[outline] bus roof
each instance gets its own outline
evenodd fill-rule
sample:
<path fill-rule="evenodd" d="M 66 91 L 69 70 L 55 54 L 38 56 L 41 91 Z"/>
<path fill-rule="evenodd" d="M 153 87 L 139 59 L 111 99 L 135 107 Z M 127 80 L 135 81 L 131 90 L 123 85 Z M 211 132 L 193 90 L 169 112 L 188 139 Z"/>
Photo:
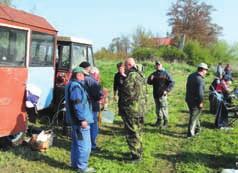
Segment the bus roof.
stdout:
<path fill-rule="evenodd" d="M 0 24 L 2 23 L 8 25 L 12 25 L 16 26 L 29 28 L 34 31 L 50 33 L 51 34 L 56 34 L 57 31 L 56 30 L 47 20 L 42 17 L 32 14 L 26 12 L 21 10 L 18 10 L 14 8 L 6 6 L 7 5 L 0 4 Z"/>
<path fill-rule="evenodd" d="M 73 37 L 63 36 L 57 36 L 57 41 L 61 41 L 70 42 L 79 43 L 88 45 L 92 45 L 93 44 L 92 41 L 86 39 Z"/>

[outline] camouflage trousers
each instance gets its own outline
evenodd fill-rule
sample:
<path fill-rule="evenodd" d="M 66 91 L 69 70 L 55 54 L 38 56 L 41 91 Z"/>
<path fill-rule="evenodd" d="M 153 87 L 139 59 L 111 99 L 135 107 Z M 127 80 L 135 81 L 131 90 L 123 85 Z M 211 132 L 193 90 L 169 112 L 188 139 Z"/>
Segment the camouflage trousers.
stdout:
<path fill-rule="evenodd" d="M 143 149 L 142 146 L 142 129 L 144 124 L 144 120 L 143 117 L 133 117 L 125 116 L 125 113 L 122 117 L 123 121 L 125 126 L 126 136 L 127 143 L 131 152 L 132 156 L 132 157 L 137 158 L 141 158 L 142 156 Z"/>
<path fill-rule="evenodd" d="M 156 98 L 154 99 L 155 103 L 156 110 L 157 120 L 158 122 L 163 123 L 163 124 L 168 123 L 168 117 L 169 119 L 168 110 L 168 106 L 167 95 L 161 97 L 160 98 Z"/>

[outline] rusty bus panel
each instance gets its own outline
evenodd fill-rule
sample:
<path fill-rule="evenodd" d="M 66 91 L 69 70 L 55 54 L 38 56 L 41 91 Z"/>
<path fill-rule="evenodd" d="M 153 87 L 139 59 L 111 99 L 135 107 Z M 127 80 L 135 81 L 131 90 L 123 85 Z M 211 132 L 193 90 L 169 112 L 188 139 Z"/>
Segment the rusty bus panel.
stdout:
<path fill-rule="evenodd" d="M 6 136 L 12 134 L 14 134 L 20 131 L 24 131 L 26 128 L 26 121 L 25 104 L 24 98 L 26 86 L 27 72 L 26 68 L 0 68 L 1 83 L 0 88 L 0 113 L 1 111 L 0 118 L 1 118 L 0 125 L 0 137 L 2 136 Z"/>

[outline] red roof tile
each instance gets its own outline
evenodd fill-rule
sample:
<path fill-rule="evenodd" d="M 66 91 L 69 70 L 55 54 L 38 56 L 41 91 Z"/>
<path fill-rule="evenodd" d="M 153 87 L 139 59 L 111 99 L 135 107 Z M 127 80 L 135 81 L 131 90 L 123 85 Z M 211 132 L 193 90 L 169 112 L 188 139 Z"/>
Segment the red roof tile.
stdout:
<path fill-rule="evenodd" d="M 38 28 L 46 29 L 47 30 L 52 31 L 56 31 L 56 30 L 47 20 L 42 17 L 28 13 L 24 11 L 18 10 L 14 8 L 13 8 L 0 4 L 0 19 L 6 20 L 8 21 L 17 23 L 21 25 L 32 26 Z"/>
<path fill-rule="evenodd" d="M 171 38 L 166 37 L 164 38 L 160 38 L 158 37 L 153 39 L 157 42 L 155 43 L 160 46 L 165 45 L 172 45 L 173 43 L 173 39 Z"/>

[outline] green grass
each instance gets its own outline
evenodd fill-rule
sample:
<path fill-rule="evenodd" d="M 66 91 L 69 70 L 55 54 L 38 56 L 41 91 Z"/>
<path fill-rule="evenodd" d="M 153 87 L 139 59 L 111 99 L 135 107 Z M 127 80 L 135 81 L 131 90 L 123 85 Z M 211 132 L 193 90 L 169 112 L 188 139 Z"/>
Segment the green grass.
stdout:
<path fill-rule="evenodd" d="M 224 168 L 234 168 L 238 153 L 238 126 L 236 122 L 233 130 L 227 131 L 215 129 L 214 122 L 214 116 L 207 112 L 208 102 L 201 116 L 202 130 L 200 136 L 190 139 L 186 138 L 188 118 L 187 107 L 184 100 L 185 90 L 185 86 L 187 75 L 196 69 L 184 64 L 169 63 L 164 65 L 166 69 L 170 72 L 176 82 L 173 90 L 169 96 L 169 102 L 170 124 L 168 129 L 160 131 L 151 125 L 156 119 L 154 112 L 154 103 L 152 97 L 152 88 L 148 85 L 148 98 L 147 107 L 148 111 L 145 117 L 145 122 L 143 138 L 144 153 L 143 154 L 143 161 L 137 164 L 133 164 L 126 161 L 129 157 L 128 153 L 129 151 L 126 142 L 121 119 L 118 115 L 113 124 L 103 124 L 98 140 L 98 144 L 102 148 L 102 152 L 90 155 L 90 165 L 96 168 L 98 173 L 143 173 L 147 172 L 156 173 L 161 172 L 165 173 L 170 172 L 197 172 L 202 173 L 213 172 L 217 172 Z M 63 172 L 68 173 L 75 172 L 69 167 L 70 157 L 70 140 L 59 133 L 57 137 L 54 141 L 54 145 L 47 152 L 41 153 L 31 150 L 29 146 L 19 146 L 6 151 L 0 151 L 0 172 L 15 173 L 59 173 Z M 112 89 L 113 76 L 116 71 L 116 61 L 98 61 L 97 64 L 101 72 L 103 86 Z M 147 77 L 153 70 L 153 63 L 146 63 L 145 73 Z M 212 72 L 205 80 L 208 85 L 213 79 Z M 116 104 L 111 101 L 110 108 L 116 113 Z"/>

